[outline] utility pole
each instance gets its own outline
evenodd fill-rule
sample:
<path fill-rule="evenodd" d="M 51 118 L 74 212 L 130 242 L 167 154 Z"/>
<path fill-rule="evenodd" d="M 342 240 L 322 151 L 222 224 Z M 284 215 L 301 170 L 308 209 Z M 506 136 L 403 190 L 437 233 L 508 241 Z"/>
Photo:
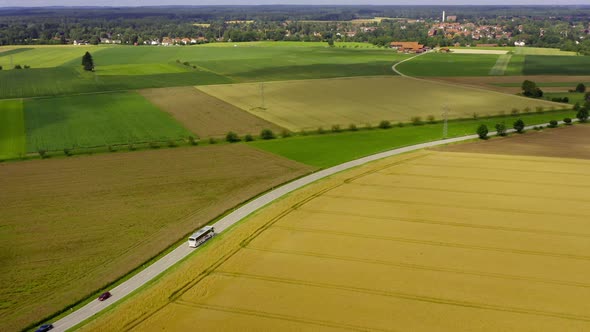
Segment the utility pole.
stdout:
<path fill-rule="evenodd" d="M 448 115 L 449 109 L 447 105 L 443 105 L 443 139 L 446 139 L 448 135 Z"/>

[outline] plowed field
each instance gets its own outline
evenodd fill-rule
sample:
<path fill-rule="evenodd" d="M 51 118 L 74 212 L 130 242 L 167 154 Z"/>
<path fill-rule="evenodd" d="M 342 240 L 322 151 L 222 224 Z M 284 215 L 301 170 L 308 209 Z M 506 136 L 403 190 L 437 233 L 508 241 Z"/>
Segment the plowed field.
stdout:
<path fill-rule="evenodd" d="M 481 153 L 540 156 L 571 158 L 590 159 L 590 125 L 574 125 L 576 126 L 566 127 L 538 132 L 531 132 L 524 135 L 517 135 L 508 139 L 495 139 L 470 143 L 453 145 L 437 148 L 437 150 L 448 151 Z"/>
<path fill-rule="evenodd" d="M 181 238 L 231 208 L 270 188 L 310 171 L 310 167 L 241 145 L 222 145 L 198 148 L 185 148 L 102 155 L 87 157 L 0 164 L 0 298 L 0 331 L 18 330 L 85 297 L 90 293 L 124 275 Z"/>
<path fill-rule="evenodd" d="M 460 330 L 523 331 L 590 330 L 590 285 L 587 276 L 590 271 L 590 199 L 586 196 L 590 189 L 589 160 L 423 151 L 391 158 L 340 174 L 304 189 L 262 211 L 243 225 L 211 245 L 154 289 L 121 306 L 118 313 L 110 314 L 88 326 L 92 329 L 125 327 L 135 330 L 188 330 L 198 321 L 199 327 L 206 330 L 353 330 L 456 331 Z"/>
<path fill-rule="evenodd" d="M 251 114 L 232 105 L 202 92 L 193 87 L 180 87 L 178 88 L 148 89 L 139 92 L 156 106 L 169 113 L 191 131 L 201 137 L 216 137 L 225 136 L 230 130 L 239 134 L 252 134 L 256 135 L 260 133 L 262 129 L 270 129 L 277 133 L 280 132 L 281 128 L 269 122 Z"/>

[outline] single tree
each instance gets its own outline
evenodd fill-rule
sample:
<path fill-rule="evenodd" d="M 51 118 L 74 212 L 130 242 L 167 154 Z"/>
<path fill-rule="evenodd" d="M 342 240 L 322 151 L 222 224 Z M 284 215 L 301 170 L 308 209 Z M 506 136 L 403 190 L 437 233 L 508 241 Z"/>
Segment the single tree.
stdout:
<path fill-rule="evenodd" d="M 379 127 L 379 128 L 384 129 L 388 129 L 392 127 L 391 123 L 389 122 L 391 121 L 384 120 L 380 122 Z"/>
<path fill-rule="evenodd" d="M 522 133 L 524 131 L 525 125 L 524 121 L 521 119 L 519 119 L 514 122 L 513 127 L 518 133 Z"/>
<path fill-rule="evenodd" d="M 486 125 L 485 124 L 481 124 L 477 129 L 477 133 L 480 139 L 486 139 L 489 131 Z"/>
<path fill-rule="evenodd" d="M 543 96 L 543 91 L 539 88 L 537 87 L 536 83 L 529 80 L 524 80 L 521 86 L 523 92 L 521 93 L 525 96 L 535 98 L 539 98 Z"/>
<path fill-rule="evenodd" d="M 226 136 L 226 141 L 230 143 L 235 143 L 241 141 L 237 133 L 229 131 Z"/>
<path fill-rule="evenodd" d="M 551 120 L 549 123 L 548 127 L 550 128 L 554 128 L 558 127 L 558 121 L 556 120 Z"/>
<path fill-rule="evenodd" d="M 261 132 L 260 137 L 265 140 L 268 140 L 273 139 L 276 137 L 272 130 L 268 129 L 263 129 Z"/>
<path fill-rule="evenodd" d="M 502 136 L 506 136 L 506 132 L 507 130 L 506 126 L 503 122 L 495 125 L 495 128 L 497 132 L 497 135 Z"/>
<path fill-rule="evenodd" d="M 89 71 L 93 71 L 94 69 L 94 64 L 93 59 L 90 53 L 88 52 L 86 52 L 82 59 L 82 63 L 84 70 Z"/>
<path fill-rule="evenodd" d="M 586 87 L 583 83 L 579 83 L 576 87 L 575 91 L 579 93 L 584 93 L 586 91 Z"/>
<path fill-rule="evenodd" d="M 576 117 L 578 118 L 580 122 L 587 122 L 589 116 L 589 112 L 587 107 L 583 107 L 585 108 L 581 108 L 577 113 Z"/>
<path fill-rule="evenodd" d="M 581 107 L 580 103 L 578 102 L 576 102 L 573 107 L 574 112 L 575 111 L 578 111 Z"/>

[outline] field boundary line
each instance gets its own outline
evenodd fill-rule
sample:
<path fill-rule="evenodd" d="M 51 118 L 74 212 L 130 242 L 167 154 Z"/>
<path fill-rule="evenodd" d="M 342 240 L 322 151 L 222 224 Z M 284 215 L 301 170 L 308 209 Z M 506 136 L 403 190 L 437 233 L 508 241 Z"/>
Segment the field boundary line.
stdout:
<path fill-rule="evenodd" d="M 496 304 L 480 303 L 468 301 L 456 300 L 445 298 L 407 293 L 396 291 L 381 291 L 358 287 L 338 285 L 332 284 L 276 277 L 263 276 L 244 273 L 222 272 L 215 272 L 221 275 L 233 277 L 267 281 L 271 282 L 328 289 L 333 289 L 380 296 L 400 298 L 407 300 L 433 303 L 437 304 L 450 305 L 470 308 L 508 312 L 541 316 L 555 317 L 564 319 L 586 321 L 590 321 L 590 317 L 582 315 L 523 308 L 500 305 Z"/>
<path fill-rule="evenodd" d="M 290 255 L 311 257 L 325 259 L 340 260 L 350 262 L 356 262 L 366 264 L 382 265 L 410 269 L 460 274 L 480 276 L 483 277 L 528 281 L 549 284 L 553 284 L 576 287 L 590 288 L 590 284 L 586 283 L 534 277 L 504 274 L 500 273 L 486 272 L 471 270 L 464 270 L 439 266 L 431 266 L 383 260 L 358 258 L 350 256 L 341 256 L 314 252 L 310 252 L 291 250 L 284 250 L 269 248 L 245 247 L 246 250 L 257 251 Z"/>
<path fill-rule="evenodd" d="M 401 185 L 379 184 L 362 183 L 358 182 L 353 182 L 352 185 L 366 187 L 389 188 L 393 188 L 409 190 L 424 191 L 433 191 L 447 193 L 469 194 L 476 195 L 485 195 L 507 197 L 529 198 L 542 199 L 546 199 L 554 201 L 574 201 L 582 203 L 590 203 L 590 199 L 570 198 L 557 198 L 545 196 L 534 195 L 530 195 L 507 193 L 490 192 L 480 191 L 474 191 L 453 189 L 435 188 L 429 188 L 410 186 Z"/>
<path fill-rule="evenodd" d="M 236 308 L 225 306 L 207 304 L 195 303 L 184 300 L 175 302 L 175 303 L 179 305 L 204 309 L 209 310 L 221 311 L 238 314 L 268 318 L 307 324 L 312 325 L 357 331 L 367 331 L 367 328 L 353 325 L 338 324 L 333 322 L 302 318 L 298 317 L 255 310 L 250 309 Z M 384 331 L 393 331 L 391 330 L 384 330 L 371 328 L 371 330 Z"/>
<path fill-rule="evenodd" d="M 422 143 L 394 149 L 371 155 L 347 162 L 325 169 L 316 172 L 283 185 L 254 199 L 246 204 L 236 209 L 213 224 L 218 234 L 222 232 L 262 208 L 294 191 L 320 180 L 344 171 L 351 169 L 382 159 L 427 148 L 475 139 L 479 136 L 475 134 Z M 137 274 L 111 290 L 112 297 L 107 301 L 93 300 L 81 308 L 53 323 L 55 331 L 65 331 L 74 327 L 90 318 L 105 309 L 119 302 L 150 281 L 160 275 L 198 249 L 189 248 L 186 243 L 182 243 L 163 257 Z M 536 126 L 527 126 L 525 130 L 529 130 Z M 490 137 L 498 132 L 489 132 Z M 516 130 L 511 129 L 506 132 L 511 133 Z"/>
<path fill-rule="evenodd" d="M 273 227 L 291 231 L 331 235 L 363 239 L 371 239 L 387 241 L 407 243 L 432 246 L 436 246 L 456 248 L 476 250 L 487 251 L 494 251 L 498 252 L 540 256 L 564 258 L 590 261 L 590 256 L 562 253 L 537 251 L 531 250 L 504 248 L 498 247 L 474 245 L 468 244 L 437 241 L 414 239 L 410 238 L 385 236 L 364 234 L 345 232 L 298 227 L 275 225 Z"/>
<path fill-rule="evenodd" d="M 397 172 L 393 172 L 389 173 L 381 172 L 380 174 L 387 176 L 402 176 L 421 177 L 425 177 L 441 179 L 448 179 L 471 180 L 485 181 L 490 182 L 497 183 L 498 179 L 491 179 L 472 177 L 473 178 L 451 175 L 436 175 L 428 174 L 422 175 L 409 173 Z M 590 186 L 586 185 L 563 183 L 558 184 L 567 187 L 590 188 Z M 536 182 L 533 184 L 540 185 L 544 185 L 553 186 L 557 183 L 543 182 Z M 512 183 L 517 183 L 528 184 L 531 182 L 515 180 L 511 180 Z"/>
<path fill-rule="evenodd" d="M 317 209 L 303 208 L 301 211 L 319 214 L 331 215 L 352 216 L 380 221 L 391 222 L 401 222 L 421 224 L 427 224 L 445 226 L 471 228 L 499 231 L 517 232 L 537 234 L 574 237 L 581 237 L 585 238 L 590 237 L 590 234 L 582 233 L 565 232 L 546 230 L 501 226 L 494 226 L 482 224 L 473 224 L 432 220 L 415 218 L 392 217 L 373 215 L 367 215 L 359 213 L 331 211 Z"/>

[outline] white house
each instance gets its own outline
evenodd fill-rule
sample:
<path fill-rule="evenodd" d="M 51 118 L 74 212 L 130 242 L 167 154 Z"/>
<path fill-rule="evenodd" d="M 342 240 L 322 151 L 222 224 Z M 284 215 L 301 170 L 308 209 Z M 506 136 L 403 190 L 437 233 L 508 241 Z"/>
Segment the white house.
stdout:
<path fill-rule="evenodd" d="M 525 42 L 523 41 L 517 41 L 513 43 L 515 44 L 514 45 L 518 47 L 523 47 L 525 46 Z"/>

